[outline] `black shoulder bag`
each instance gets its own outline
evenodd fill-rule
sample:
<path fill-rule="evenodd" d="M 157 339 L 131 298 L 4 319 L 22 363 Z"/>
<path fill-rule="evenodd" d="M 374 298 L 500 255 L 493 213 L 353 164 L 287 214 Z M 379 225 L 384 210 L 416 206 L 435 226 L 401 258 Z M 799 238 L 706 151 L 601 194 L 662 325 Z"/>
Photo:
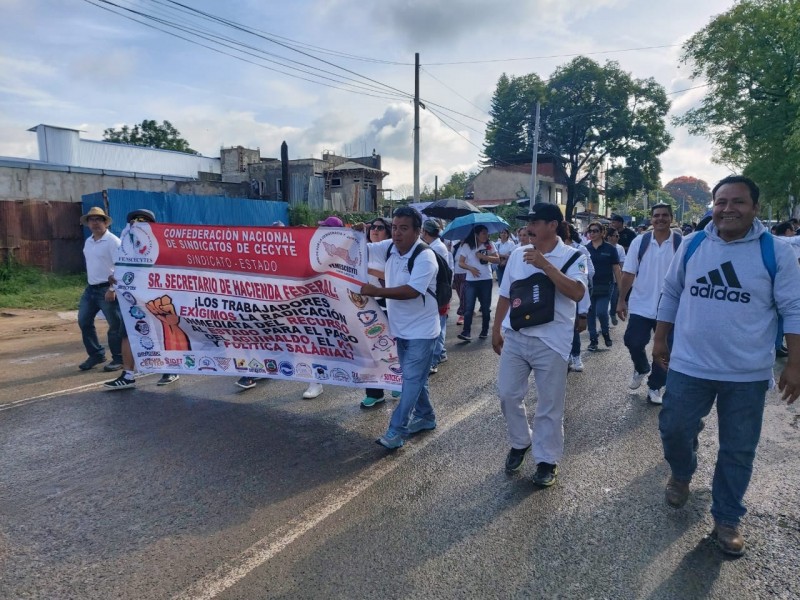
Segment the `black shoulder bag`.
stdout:
<path fill-rule="evenodd" d="M 548 323 L 554 321 L 556 287 L 554 283 L 543 272 L 538 272 L 526 278 L 513 282 L 510 287 L 510 325 L 516 331 L 525 328 Z M 581 254 L 578 250 L 572 255 L 561 268 L 561 272 L 565 273 Z"/>

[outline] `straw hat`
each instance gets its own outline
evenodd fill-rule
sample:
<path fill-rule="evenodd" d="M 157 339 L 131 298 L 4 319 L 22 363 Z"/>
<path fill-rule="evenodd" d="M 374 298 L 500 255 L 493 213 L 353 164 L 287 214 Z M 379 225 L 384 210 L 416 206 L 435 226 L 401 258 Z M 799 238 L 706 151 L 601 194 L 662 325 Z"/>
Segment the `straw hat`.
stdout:
<path fill-rule="evenodd" d="M 87 225 L 87 220 L 91 217 L 98 216 L 103 218 L 107 226 L 111 225 L 112 221 L 111 217 L 107 215 L 103 209 L 99 207 L 95 206 L 90 208 L 88 212 L 80 218 L 80 223 L 85 226 Z"/>

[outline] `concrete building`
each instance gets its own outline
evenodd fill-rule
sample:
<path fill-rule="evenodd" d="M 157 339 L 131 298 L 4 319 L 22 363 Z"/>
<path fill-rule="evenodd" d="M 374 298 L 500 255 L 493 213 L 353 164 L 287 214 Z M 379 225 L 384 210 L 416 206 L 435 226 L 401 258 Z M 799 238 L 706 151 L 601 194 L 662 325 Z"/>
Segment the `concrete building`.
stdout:
<path fill-rule="evenodd" d="M 467 191 L 473 194 L 472 204 L 488 208 L 511 203 L 530 196 L 531 164 L 486 167 L 473 179 Z M 538 182 L 537 201 L 546 202 L 564 206 L 567 200 L 567 178 L 561 163 L 552 157 L 540 155 L 537 166 L 537 178 Z"/>

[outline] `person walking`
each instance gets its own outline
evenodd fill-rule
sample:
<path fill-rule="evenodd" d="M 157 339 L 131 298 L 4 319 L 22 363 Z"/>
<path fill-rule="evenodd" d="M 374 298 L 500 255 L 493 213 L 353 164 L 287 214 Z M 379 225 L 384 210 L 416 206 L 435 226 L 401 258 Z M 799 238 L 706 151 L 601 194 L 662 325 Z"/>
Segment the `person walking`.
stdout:
<path fill-rule="evenodd" d="M 618 243 L 622 246 L 626 253 L 629 251 L 630 245 L 637 236 L 637 233 L 625 226 L 623 217 L 619 215 L 612 215 L 610 222 L 611 226 L 619 235 L 619 239 Z"/>
<path fill-rule="evenodd" d="M 490 322 L 492 295 L 492 275 L 490 263 L 496 264 L 500 260 L 495 247 L 489 239 L 488 229 L 483 225 L 477 225 L 462 243 L 456 258 L 459 265 L 467 271 L 466 286 L 466 304 L 464 314 L 463 331 L 456 337 L 467 342 L 472 342 L 471 331 L 476 301 L 480 302 L 482 317 L 482 324 L 479 336 L 482 340 L 488 337 Z"/>
<path fill-rule="evenodd" d="M 507 228 L 499 233 L 499 240 L 496 245 L 496 249 L 500 260 L 497 266 L 497 276 L 498 286 L 501 284 L 503 275 L 508 258 L 513 250 L 516 249 L 517 245 L 514 241 L 510 239 L 510 232 Z"/>
<path fill-rule="evenodd" d="M 440 332 L 439 311 L 435 296 L 438 264 L 432 250 L 422 250 L 416 255 L 412 271 L 408 267 L 409 260 L 420 243 L 421 215 L 412 208 L 403 206 L 396 209 L 393 214 L 391 239 L 368 245 L 369 258 L 383 262 L 386 287 L 365 283 L 359 293 L 366 296 L 386 299 L 390 332 L 395 339 L 403 380 L 400 399 L 391 416 L 387 430 L 376 442 L 390 451 L 403 446 L 407 437 L 436 428 L 436 415 L 429 395 L 428 380 L 434 347 Z"/>
<path fill-rule="evenodd" d="M 719 432 L 719 448 L 713 477 L 711 513 L 714 520 L 713 536 L 724 553 L 737 556 L 745 552 L 745 539 L 738 527 L 746 511 L 743 500 L 749 484 L 762 426 L 766 393 L 773 379 L 774 344 L 779 313 L 783 319 L 789 355 L 778 384 L 783 399 L 792 404 L 800 394 L 800 267 L 790 246 L 776 241 L 756 218 L 759 210 L 759 189 L 752 179 L 731 175 L 721 180 L 712 190 L 712 222 L 702 230 L 687 237 L 667 272 L 658 309 L 652 360 L 668 370 L 659 427 L 665 458 L 672 471 L 665 488 L 665 501 L 671 508 L 682 508 L 690 497 L 690 484 L 697 467 L 697 434 L 715 402 Z M 674 334 L 674 346 L 668 343 L 670 334 Z"/>
<path fill-rule="evenodd" d="M 597 320 L 599 319 L 605 346 L 609 349 L 612 345 L 609 328 L 609 303 L 613 284 L 620 281 L 620 273 L 619 256 L 615 248 L 604 241 L 604 226 L 596 220 L 589 224 L 587 231 L 590 241 L 585 247 L 589 252 L 594 269 L 594 273 L 590 287 L 591 303 L 588 315 L 588 325 L 590 340 L 588 351 L 598 351 Z"/>
<path fill-rule="evenodd" d="M 386 219 L 382 217 L 377 217 L 368 225 L 368 242 L 375 243 L 390 239 L 391 235 L 391 223 Z M 375 253 L 370 253 L 370 258 L 368 264 L 368 282 L 376 286 L 383 287 L 385 282 L 385 275 L 383 269 L 385 264 L 385 260 L 379 261 Z M 385 401 L 385 391 L 381 388 L 367 388 L 365 397 L 361 400 L 360 405 L 363 408 L 371 408 L 377 406 Z M 378 298 L 377 302 L 386 313 L 386 302 L 384 298 Z"/>
<path fill-rule="evenodd" d="M 557 227 L 564 219 L 558 206 L 537 202 L 530 213 L 517 218 L 527 220 L 530 239 L 533 245 L 516 249 L 510 257 L 501 288 L 492 331 L 492 347 L 500 357 L 497 387 L 511 448 L 506 459 L 505 468 L 510 474 L 519 471 L 529 450 L 533 447 L 533 455 L 537 465 L 533 480 L 538 486 L 549 487 L 555 483 L 564 444 L 563 423 L 570 342 L 575 325 L 576 304 L 584 296 L 587 286 L 587 258 L 577 250 L 566 246 L 557 235 Z M 532 428 L 528 420 L 525 404 L 532 370 L 537 392 L 537 402 Z M 539 294 L 532 293 L 535 285 Z"/>
<path fill-rule="evenodd" d="M 135 375 L 135 363 L 124 319 L 120 318 L 119 334 L 121 339 L 121 351 L 123 367 L 122 372 L 116 379 L 108 381 L 103 384 L 106 389 L 113 390 L 131 389 L 136 386 Z M 122 233 L 123 238 L 135 223 L 156 223 L 155 213 L 146 209 L 138 209 L 128 213 L 126 218 L 127 226 Z M 172 373 L 164 373 L 156 384 L 160 386 L 169 385 L 179 379 L 179 375 Z M 115 292 L 115 287 L 118 283 L 115 275 L 111 274 L 108 279 L 110 286 L 108 291 Z M 117 306 L 120 311 L 119 300 L 115 299 Z"/>
<path fill-rule="evenodd" d="M 588 314 L 591 303 L 590 294 L 591 285 L 588 285 L 583 296 L 576 306 L 576 317 L 571 349 L 568 361 L 568 371 L 582 372 L 584 368 L 582 361 L 580 334 L 586 330 L 588 322 Z M 584 245 L 574 241 L 574 237 L 578 237 L 577 232 L 572 225 L 563 220 L 559 225 L 557 233 L 564 244 L 581 252 L 587 258 L 587 281 L 591 281 L 594 271 L 588 249 Z"/>
<path fill-rule="evenodd" d="M 109 276 L 113 274 L 118 249 L 121 244 L 121 240 L 107 229 L 113 221 L 101 207 L 92 207 L 80 219 L 80 223 L 88 228 L 92 234 L 86 239 L 83 250 L 87 272 L 87 285 L 79 301 L 78 314 L 78 324 L 82 335 L 82 339 L 88 358 L 78 366 L 80 370 L 89 370 L 106 360 L 105 349 L 99 342 L 95 325 L 95 316 L 102 310 L 108 325 L 108 347 L 111 354 L 111 360 L 102 370 L 109 372 L 120 370 L 123 366 L 120 331 L 121 316 L 114 289 L 110 289 Z"/>
<path fill-rule="evenodd" d="M 631 391 L 637 390 L 646 378 L 648 387 L 647 400 L 659 406 L 662 402 L 661 391 L 666 381 L 666 371 L 658 362 L 649 362 L 646 349 L 656 325 L 657 309 L 663 282 L 670 264 L 683 238 L 679 233 L 673 233 L 670 228 L 672 220 L 672 208 L 670 204 L 658 203 L 650 208 L 653 230 L 636 238 L 631 244 L 624 263 L 617 305 L 617 316 L 621 321 L 629 320 L 624 336 L 624 342 L 629 351 L 634 368 L 629 387 Z M 630 300 L 626 299 L 630 290 Z"/>
<path fill-rule="evenodd" d="M 623 266 L 626 255 L 625 250 L 619 242 L 619 232 L 613 227 L 606 232 L 606 242 L 615 247 L 617 251 L 619 259 L 619 264 Z M 610 317 L 612 326 L 618 325 L 618 319 L 616 313 L 616 308 L 619 297 L 619 281 L 615 279 L 612 284 L 609 306 Z"/>
<path fill-rule="evenodd" d="M 437 219 L 429 219 L 422 225 L 421 239 L 430 246 L 432 250 L 442 257 L 452 272 L 454 267 L 454 260 L 452 255 L 440 238 L 442 226 Z M 448 360 L 445 344 L 448 314 L 450 307 L 449 303 L 439 309 L 440 327 L 440 334 L 435 345 L 434 350 L 430 373 L 434 374 L 438 372 L 438 368 L 440 364 Z"/>

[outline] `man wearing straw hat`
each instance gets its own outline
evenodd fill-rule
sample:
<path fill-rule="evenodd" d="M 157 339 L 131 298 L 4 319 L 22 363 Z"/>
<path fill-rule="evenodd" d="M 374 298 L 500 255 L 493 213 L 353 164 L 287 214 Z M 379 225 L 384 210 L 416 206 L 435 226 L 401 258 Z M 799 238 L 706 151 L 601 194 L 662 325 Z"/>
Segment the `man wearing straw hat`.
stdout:
<path fill-rule="evenodd" d="M 99 342 L 94 322 L 98 312 L 102 311 L 108 324 L 108 345 L 112 359 L 103 369 L 108 372 L 122 369 L 121 341 L 120 330 L 121 316 L 114 291 L 110 290 L 109 276 L 113 274 L 117 251 L 121 243 L 120 239 L 108 230 L 112 220 L 101 207 L 93 207 L 81 217 L 80 222 L 90 230 L 91 234 L 86 240 L 83 251 L 85 257 L 88 283 L 79 302 L 78 321 L 88 358 L 78 366 L 82 370 L 89 370 L 106 360 L 105 349 Z"/>

